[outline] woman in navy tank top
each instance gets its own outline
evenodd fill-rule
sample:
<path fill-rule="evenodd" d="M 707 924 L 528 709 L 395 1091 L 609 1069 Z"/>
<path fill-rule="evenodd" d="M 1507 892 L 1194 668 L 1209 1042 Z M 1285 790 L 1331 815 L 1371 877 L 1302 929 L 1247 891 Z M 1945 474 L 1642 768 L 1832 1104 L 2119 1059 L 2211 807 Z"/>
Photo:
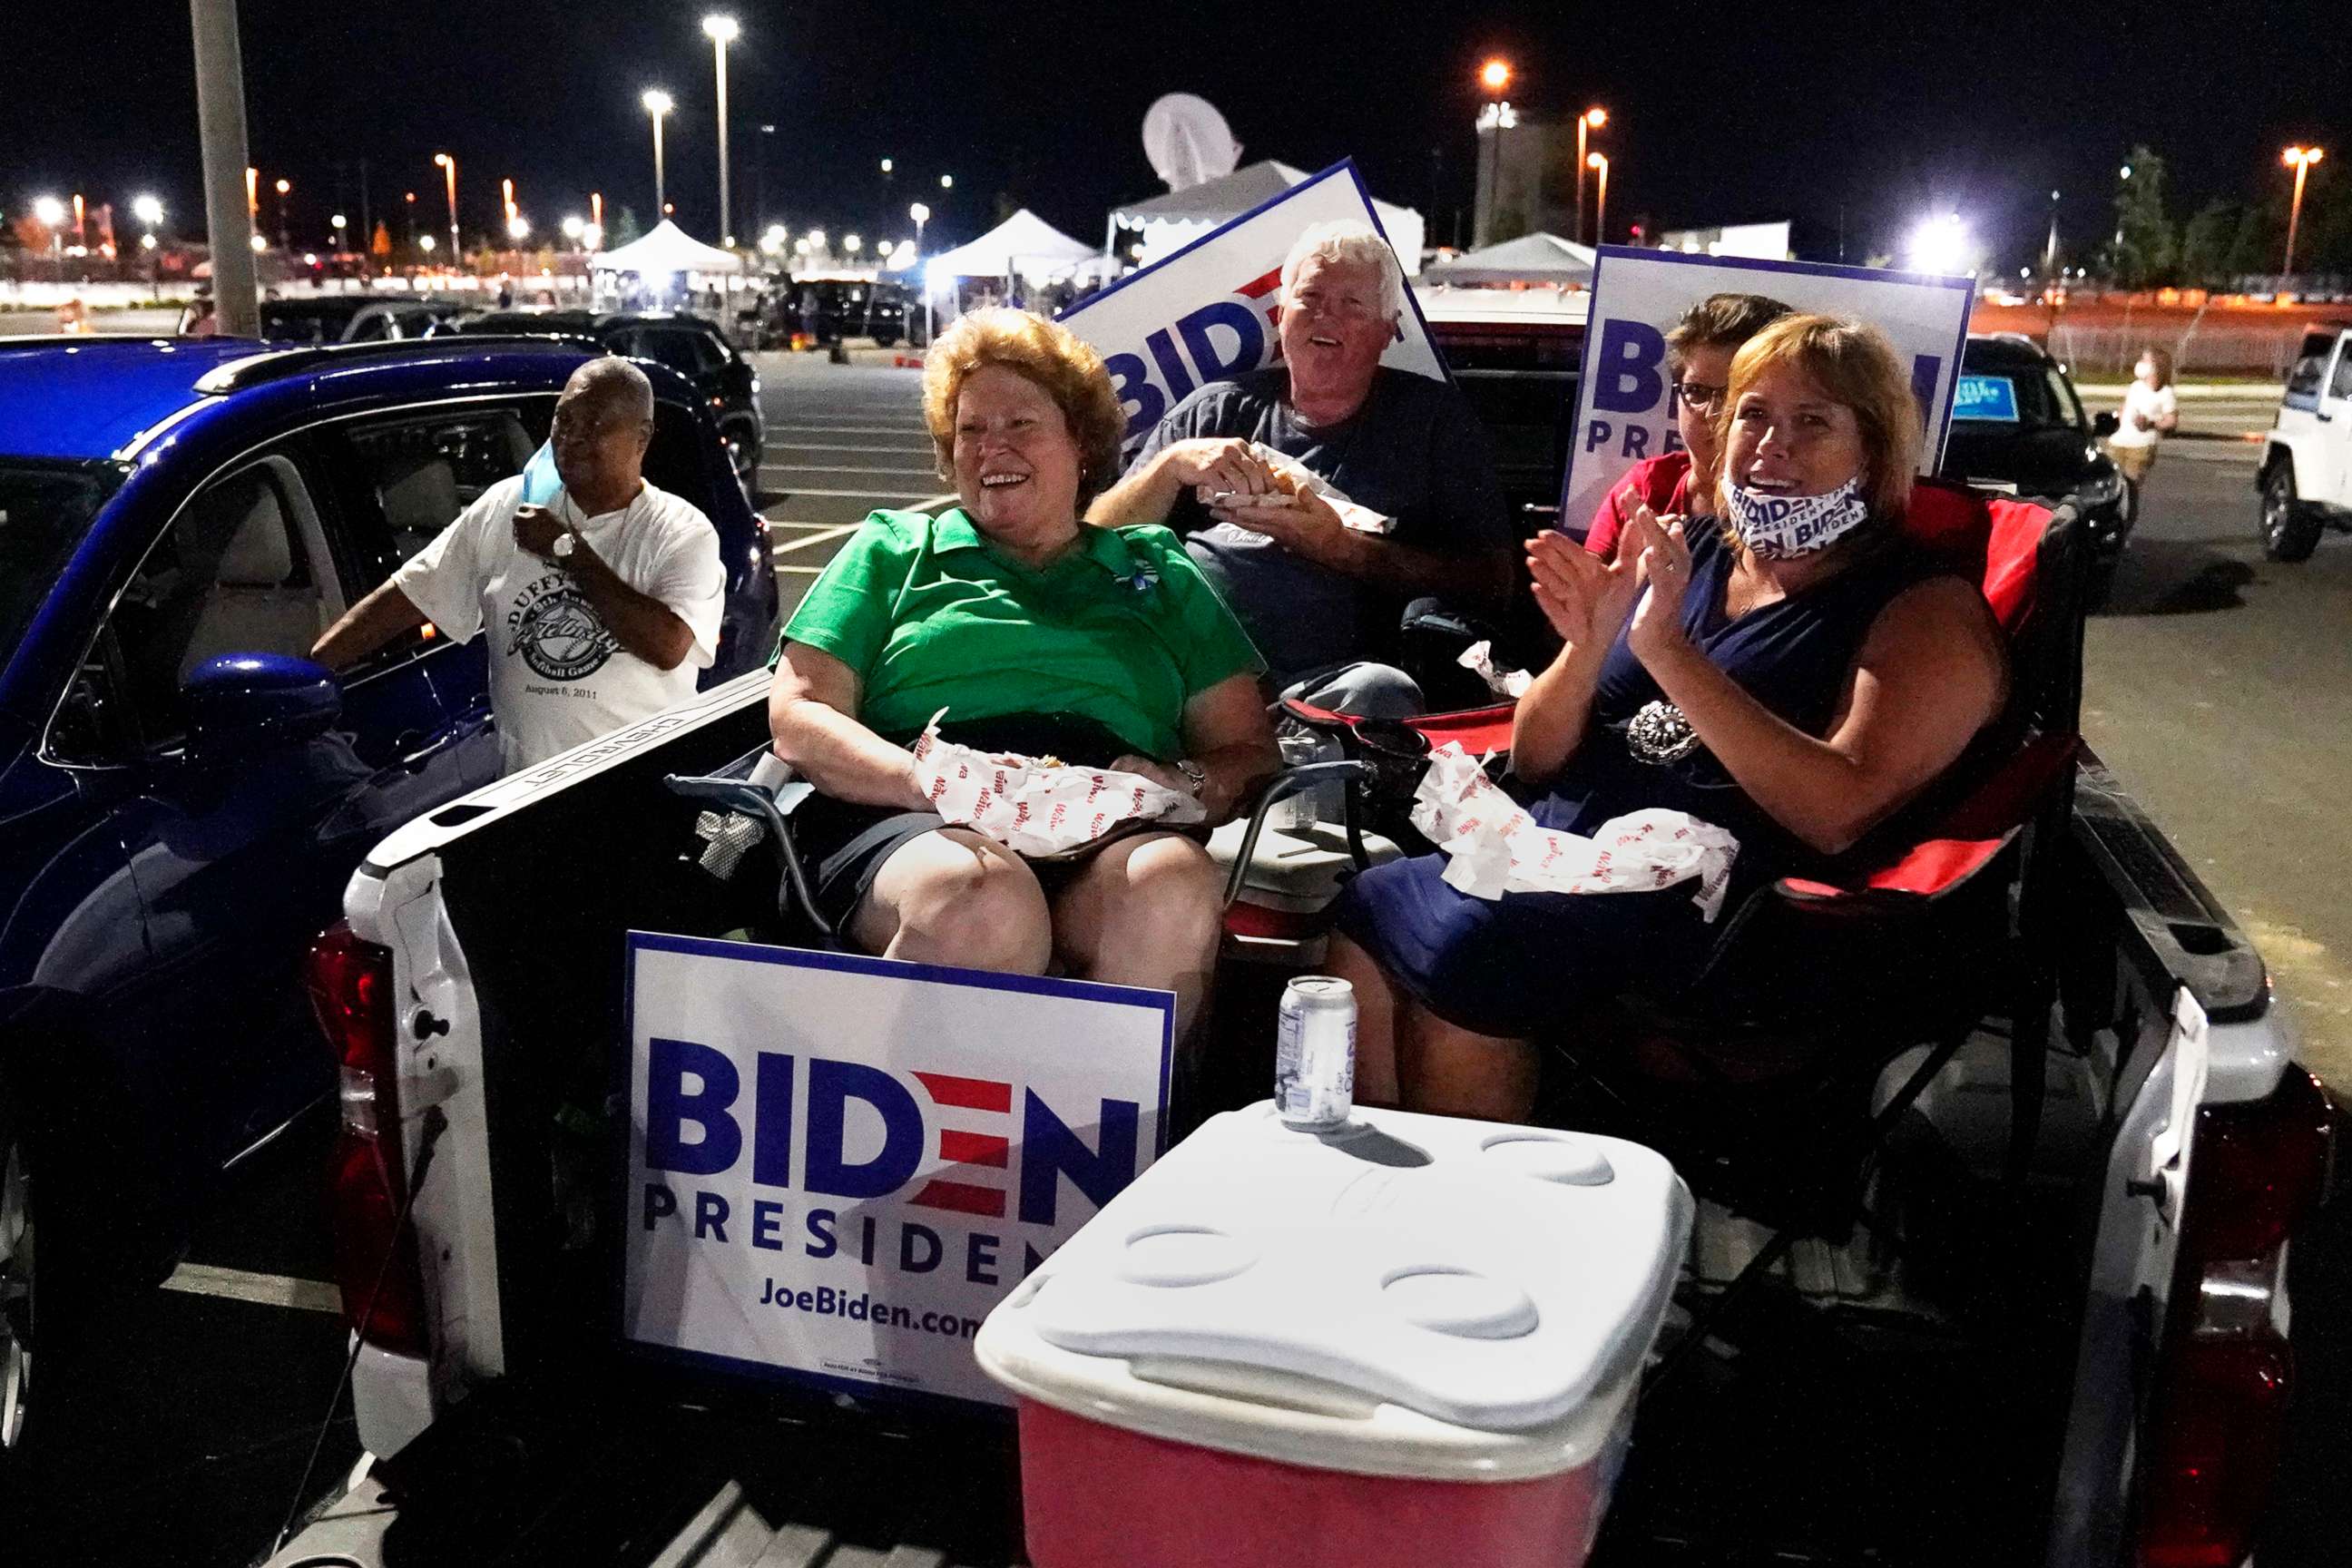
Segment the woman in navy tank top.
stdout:
<path fill-rule="evenodd" d="M 1899 531 L 1920 452 L 1921 419 L 1902 365 L 1874 328 L 1818 316 L 1783 316 L 1739 349 L 1716 411 L 1720 472 L 1693 479 L 1693 517 L 1664 520 L 1636 510 L 1612 562 L 1548 532 L 1528 546 L 1534 596 L 1565 646 L 1518 702 L 1511 764 L 1522 784 L 1546 792 L 1530 809 L 1543 826 L 1588 835 L 1609 818 L 1650 806 L 1679 810 L 1730 831 L 1740 842 L 1727 908 L 1771 878 L 1824 871 L 1947 772 L 2001 706 L 2008 680 L 2000 632 L 1977 586 L 1906 544 Z M 1444 858 L 1433 854 L 1368 870 L 1342 896 L 1329 967 L 1355 984 L 1360 1003 L 1358 1094 L 1369 1101 L 1509 1121 L 1526 1116 L 1536 1090 L 1534 1034 L 1572 1024 L 1597 1001 L 1632 990 L 1668 995 L 1695 972 L 1712 935 L 1685 884 L 1654 892 L 1470 898 L 1444 882 Z M 1834 984 L 1835 953 L 1822 954 L 1825 982 Z"/>

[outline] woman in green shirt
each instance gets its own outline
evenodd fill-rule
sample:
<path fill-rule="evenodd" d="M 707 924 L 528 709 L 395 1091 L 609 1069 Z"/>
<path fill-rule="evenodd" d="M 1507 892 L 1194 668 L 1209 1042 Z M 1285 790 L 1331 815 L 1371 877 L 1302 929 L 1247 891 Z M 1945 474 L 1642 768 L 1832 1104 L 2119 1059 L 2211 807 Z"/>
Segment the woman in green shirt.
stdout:
<path fill-rule="evenodd" d="M 1001 845 L 930 813 L 906 744 L 944 707 L 943 734 L 984 749 L 1053 753 L 1072 763 L 1122 768 L 1199 797 L 1214 822 L 1279 763 L 1256 677 L 1263 667 L 1237 622 L 1165 528 L 1097 529 L 1081 521 L 1086 504 L 1117 476 L 1121 408 L 1098 354 L 1062 327 L 1015 310 L 967 314 L 931 348 L 924 372 L 924 409 L 943 472 L 950 474 L 962 504 L 936 519 L 914 512 L 877 511 L 827 568 L 785 627 L 769 709 L 775 750 L 821 793 L 800 814 L 821 903 L 860 947 L 887 956 L 1016 973 L 1042 973 L 1055 957 L 1078 977 L 1175 992 L 1181 1037 L 1203 996 L 1219 935 L 1218 876 L 1199 843 L 1171 831 L 1128 836 L 1072 864 L 1034 867 Z"/>

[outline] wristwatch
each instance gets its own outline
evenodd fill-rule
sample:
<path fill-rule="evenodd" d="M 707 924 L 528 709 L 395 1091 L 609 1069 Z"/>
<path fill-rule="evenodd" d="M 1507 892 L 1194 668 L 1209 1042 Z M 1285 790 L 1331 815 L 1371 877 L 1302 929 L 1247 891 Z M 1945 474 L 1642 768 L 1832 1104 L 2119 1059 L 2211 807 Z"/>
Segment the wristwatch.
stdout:
<path fill-rule="evenodd" d="M 550 548 L 551 558 L 559 564 L 568 564 L 578 542 L 578 536 L 568 528 L 558 533 Z"/>
<path fill-rule="evenodd" d="M 1196 798 L 1200 797 L 1207 781 L 1206 772 L 1200 764 L 1189 759 L 1179 759 L 1172 764 L 1188 781 L 1192 794 Z"/>

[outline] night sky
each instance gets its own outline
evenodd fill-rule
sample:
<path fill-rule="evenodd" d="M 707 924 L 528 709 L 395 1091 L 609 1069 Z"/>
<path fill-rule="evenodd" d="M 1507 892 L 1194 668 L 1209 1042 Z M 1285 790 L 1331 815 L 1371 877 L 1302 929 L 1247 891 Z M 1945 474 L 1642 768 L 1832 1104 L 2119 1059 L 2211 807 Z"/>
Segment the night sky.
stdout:
<path fill-rule="evenodd" d="M 1249 160 L 1271 155 L 1311 170 L 1352 153 L 1377 195 L 1428 212 L 1433 242 L 1468 202 L 1476 62 L 1499 52 L 1518 68 L 1511 98 L 1527 109 L 1609 106 L 1612 229 L 1643 216 L 1659 227 L 1790 216 L 1832 233 L 1843 214 L 1853 255 L 1889 248 L 1919 213 L 1958 207 L 2009 265 L 2038 252 L 2054 185 L 2070 246 L 2110 226 L 2115 168 L 2133 142 L 2147 142 L 2168 162 L 2176 217 L 2210 198 L 2263 196 L 2284 181 L 2278 148 L 2314 139 L 2331 149 L 2314 181 L 2352 178 L 2352 18 L 2344 1 L 2212 6 L 2143 4 L 1964 5 L 1913 0 L 1870 5 L 1222 4 L 962 5 L 738 0 L 744 37 L 730 52 L 739 235 L 760 217 L 902 237 L 910 199 L 935 210 L 927 241 L 967 239 L 993 221 L 1000 195 L 1090 240 L 1113 203 L 1159 193 L 1138 135 L 1143 109 L 1160 92 L 1196 91 L 1223 109 Z M 521 209 L 546 233 L 593 188 L 651 223 L 651 140 L 637 94 L 660 84 L 679 100 L 668 126 L 670 195 L 689 232 L 716 237 L 712 54 L 697 24 L 709 5 L 651 0 L 418 0 L 360 6 L 313 0 L 246 0 L 241 9 L 251 151 L 268 178 L 291 178 L 296 243 L 322 244 L 331 209 L 360 218 L 359 160 L 367 160 L 373 210 L 402 235 L 400 194 L 415 189 L 423 221 L 443 225 L 434 151 L 456 153 L 468 233 L 497 217 L 499 178 L 515 178 Z M 12 216 L 43 193 L 116 200 L 152 188 L 187 233 L 202 234 L 193 69 L 186 0 L 99 0 L 83 7 L 6 5 L 0 20 L 0 205 Z"/>

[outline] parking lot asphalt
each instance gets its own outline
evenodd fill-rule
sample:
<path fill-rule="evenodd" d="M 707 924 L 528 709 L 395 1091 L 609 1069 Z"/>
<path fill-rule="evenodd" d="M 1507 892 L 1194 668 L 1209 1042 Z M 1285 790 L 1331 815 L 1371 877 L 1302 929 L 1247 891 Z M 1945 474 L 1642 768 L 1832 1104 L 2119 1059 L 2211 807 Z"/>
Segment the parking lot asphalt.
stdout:
<path fill-rule="evenodd" d="M 2218 440 L 2169 445 L 2153 477 L 2139 533 L 2087 636 L 2086 734 L 2263 948 L 2286 1001 L 2305 1021 L 2307 1058 L 2341 1090 L 2352 1089 L 2352 902 L 2343 890 L 2334 799 L 2352 763 L 2352 540 L 2332 536 L 2300 567 L 2263 563 L 2254 537 L 2252 447 Z M 0 1470 L 0 1564 L 157 1563 L 241 1568 L 266 1553 L 336 1393 L 347 1341 L 319 1285 L 332 1276 L 322 1196 L 331 1119 L 324 1109 L 226 1177 L 175 1287 L 120 1303 L 37 1363 L 42 1424 L 25 1464 Z M 871 506 L 909 503 L 940 490 L 911 370 L 828 364 L 816 356 L 761 355 L 770 440 L 760 485 L 788 608 Z M 2352 1215 L 2336 1214 L 2297 1246 L 2295 1339 L 2303 1373 L 2265 1565 L 2328 1563 L 2352 1525 L 2352 1497 L 2341 1488 L 2342 1434 L 2352 1421 Z M 358 1458 L 346 1403 L 328 1425 L 306 1497 L 324 1496 Z"/>

